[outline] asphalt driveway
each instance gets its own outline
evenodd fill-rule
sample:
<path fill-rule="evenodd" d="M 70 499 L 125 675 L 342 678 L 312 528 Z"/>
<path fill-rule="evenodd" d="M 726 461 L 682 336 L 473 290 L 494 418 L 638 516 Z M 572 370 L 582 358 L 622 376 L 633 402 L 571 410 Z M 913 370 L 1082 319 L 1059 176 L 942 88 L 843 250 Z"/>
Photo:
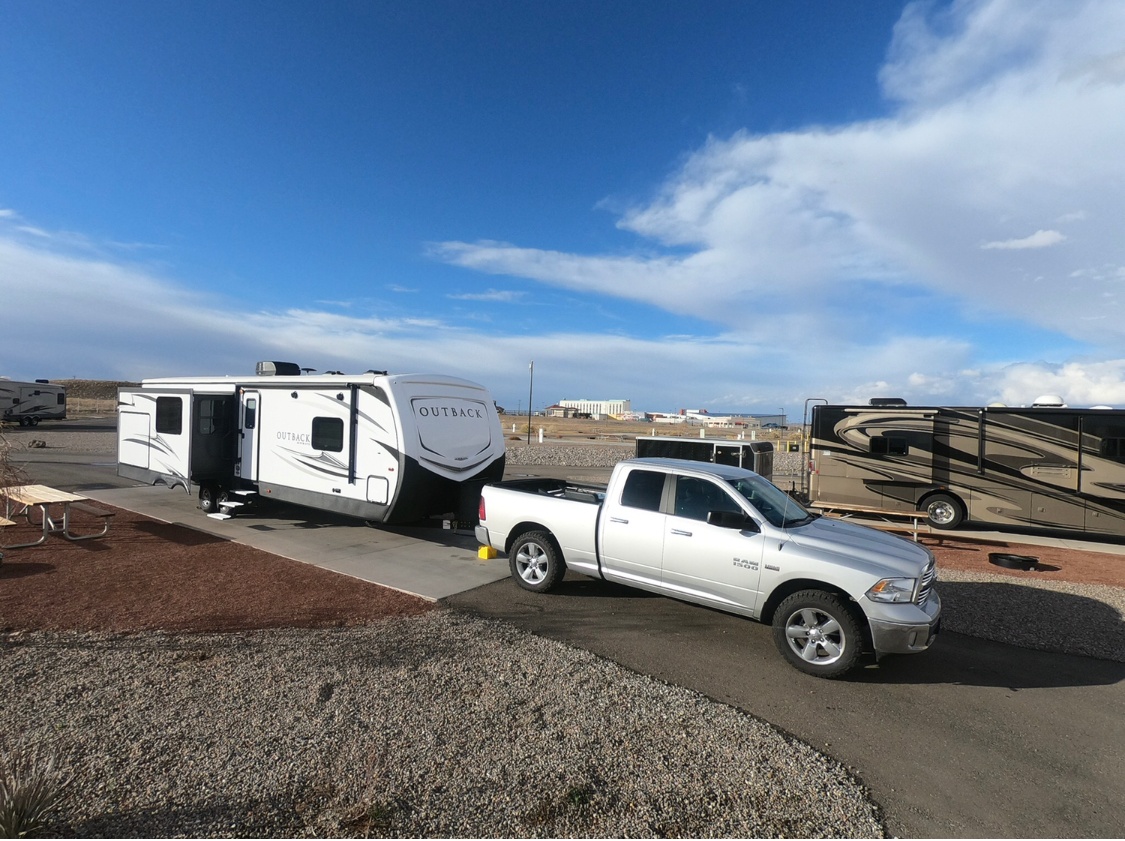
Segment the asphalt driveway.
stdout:
<path fill-rule="evenodd" d="M 885 810 L 889 831 L 904 837 L 1120 837 L 1125 818 L 1125 663 L 1035 651 L 948 633 L 926 654 L 886 658 L 839 682 L 807 677 L 786 665 L 775 650 L 767 625 L 569 573 L 559 592 L 548 595 L 528 593 L 506 580 L 444 599 L 450 606 L 510 622 L 531 632 L 585 648 L 633 670 L 692 689 L 772 723 L 850 766 L 868 785 Z"/>

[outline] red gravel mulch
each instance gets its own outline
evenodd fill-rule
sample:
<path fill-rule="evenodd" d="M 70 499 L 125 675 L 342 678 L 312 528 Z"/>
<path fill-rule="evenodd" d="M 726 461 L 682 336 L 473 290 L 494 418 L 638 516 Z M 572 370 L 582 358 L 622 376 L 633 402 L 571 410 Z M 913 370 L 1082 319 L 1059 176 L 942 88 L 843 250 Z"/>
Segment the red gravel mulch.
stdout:
<path fill-rule="evenodd" d="M 389 616 L 420 614 L 436 607 L 427 600 L 278 556 L 182 526 L 159 522 L 128 511 L 102 506 L 117 512 L 106 537 L 75 542 L 53 537 L 40 546 L 5 551 L 0 568 L 0 630 L 165 631 L 232 631 L 277 627 L 321 627 L 359 624 Z M 40 531 L 20 521 L 14 526 L 0 529 L 0 546 L 36 539 Z"/>

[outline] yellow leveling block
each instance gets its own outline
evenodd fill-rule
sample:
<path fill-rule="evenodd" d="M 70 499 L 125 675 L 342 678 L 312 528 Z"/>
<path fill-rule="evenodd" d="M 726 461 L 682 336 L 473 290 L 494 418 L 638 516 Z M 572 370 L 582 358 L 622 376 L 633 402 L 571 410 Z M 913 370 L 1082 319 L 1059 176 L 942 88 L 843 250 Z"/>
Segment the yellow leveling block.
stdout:
<path fill-rule="evenodd" d="M 487 560 L 496 558 L 498 554 L 497 550 L 490 546 L 481 546 L 478 550 L 478 559 Z"/>

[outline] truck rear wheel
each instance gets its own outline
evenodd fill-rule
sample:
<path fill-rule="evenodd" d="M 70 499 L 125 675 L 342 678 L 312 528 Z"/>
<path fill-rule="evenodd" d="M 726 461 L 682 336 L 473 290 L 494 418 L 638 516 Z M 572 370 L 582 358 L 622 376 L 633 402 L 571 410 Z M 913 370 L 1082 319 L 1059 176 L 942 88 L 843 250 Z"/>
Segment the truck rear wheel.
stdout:
<path fill-rule="evenodd" d="M 511 574 L 518 585 L 524 589 L 535 592 L 546 592 L 554 588 L 562 579 L 565 572 L 565 564 L 551 534 L 540 531 L 531 531 L 520 535 L 512 544 L 509 554 L 509 559 Z"/>
<path fill-rule="evenodd" d="M 794 593 L 781 602 L 774 615 L 773 633 L 776 646 L 789 663 L 805 673 L 826 678 L 840 677 L 855 666 L 862 652 L 862 635 L 859 623 L 842 598 L 836 594 L 820 590 L 807 590 Z"/>

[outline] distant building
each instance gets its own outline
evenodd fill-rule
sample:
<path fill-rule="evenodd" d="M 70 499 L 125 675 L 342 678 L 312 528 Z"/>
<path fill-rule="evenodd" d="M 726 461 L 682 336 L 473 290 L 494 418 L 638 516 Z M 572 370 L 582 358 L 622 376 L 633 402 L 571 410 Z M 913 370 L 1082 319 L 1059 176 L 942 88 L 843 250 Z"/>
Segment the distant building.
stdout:
<path fill-rule="evenodd" d="M 631 412 L 631 402 L 627 400 L 592 400 L 584 399 L 580 400 L 560 400 L 557 406 L 572 410 L 573 416 L 586 416 L 597 419 L 603 419 L 611 417 L 624 415 Z"/>

